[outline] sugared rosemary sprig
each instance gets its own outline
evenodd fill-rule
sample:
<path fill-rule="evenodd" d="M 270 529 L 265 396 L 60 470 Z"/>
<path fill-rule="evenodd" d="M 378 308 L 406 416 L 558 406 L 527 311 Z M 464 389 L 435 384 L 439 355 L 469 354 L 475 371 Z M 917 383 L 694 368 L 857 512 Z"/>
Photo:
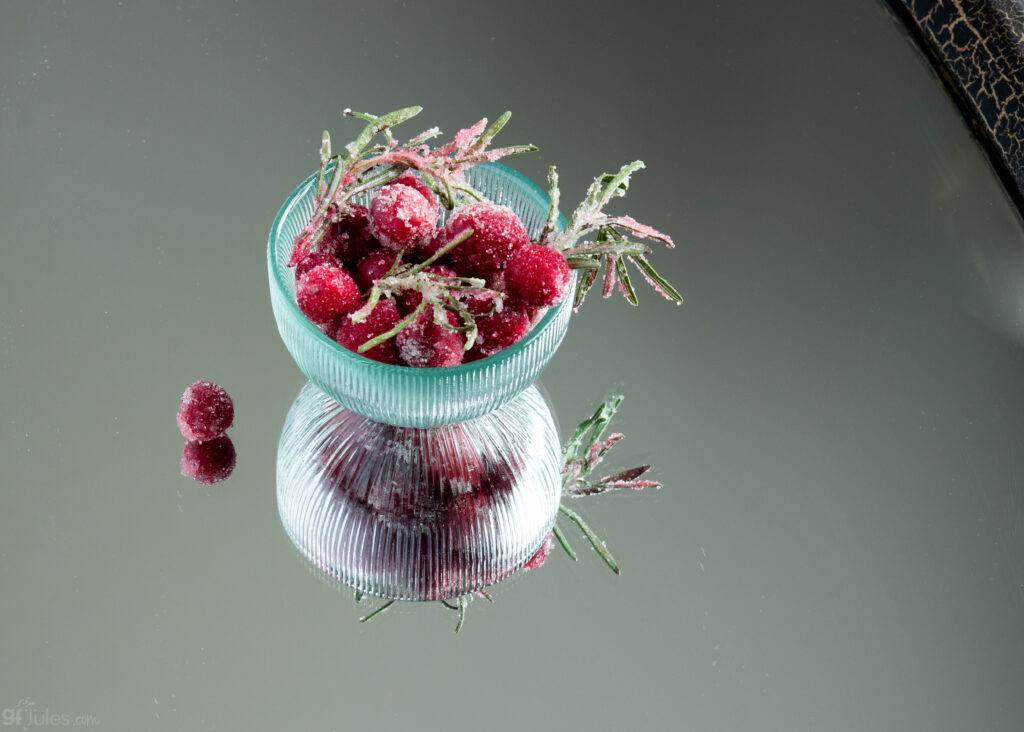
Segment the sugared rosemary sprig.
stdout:
<path fill-rule="evenodd" d="M 488 126 L 486 118 L 457 133 L 450 143 L 433 148 L 426 143 L 441 133 L 435 126 L 402 145 L 392 134 L 393 128 L 419 114 L 423 107 L 412 106 L 378 116 L 346 109 L 343 114 L 364 120 L 366 124 L 361 133 L 340 152 L 332 152 L 330 134 L 325 130 L 320 149 L 320 167 L 317 175 L 315 196 L 316 208 L 309 222 L 296 239 L 290 264 L 294 266 L 312 252 L 324 237 L 332 219 L 345 216 L 351 199 L 358 194 L 392 181 L 408 168 L 419 171 L 427 185 L 436 193 L 440 202 L 449 210 L 461 201 L 482 200 L 483 196 L 465 181 L 464 170 L 479 163 L 496 161 L 510 155 L 537 150 L 534 145 L 519 145 L 490 149 L 489 145 L 511 116 L 507 111 Z M 383 135 L 383 142 L 370 146 L 377 135 Z"/>
<path fill-rule="evenodd" d="M 652 466 L 643 465 L 606 476 L 596 481 L 589 476 L 612 447 L 624 436 L 620 433 L 612 433 L 605 439 L 604 434 L 623 400 L 622 395 L 616 395 L 603 402 L 591 416 L 581 422 L 563 448 L 562 455 L 563 466 L 562 490 L 563 498 L 587 497 L 625 488 L 636 490 L 662 487 L 658 481 L 640 479 Z M 597 553 L 616 574 L 620 573 L 618 564 L 604 543 L 577 512 L 563 503 L 559 507 L 559 513 L 577 526 Z M 454 630 L 457 634 L 463 627 L 469 602 L 477 596 L 493 602 L 492 595 L 482 589 L 438 602 L 458 615 Z M 552 528 L 553 535 L 572 560 L 579 560 L 561 528 L 556 523 Z M 366 622 L 382 614 L 394 604 L 395 600 L 389 600 L 359 620 Z M 355 602 L 359 603 L 365 595 L 360 591 L 355 589 Z"/>
<path fill-rule="evenodd" d="M 356 352 L 363 353 L 395 336 L 414 322 L 426 308 L 431 307 L 434 322 L 446 329 L 464 334 L 464 350 L 471 350 L 477 335 L 476 317 L 465 304 L 464 298 L 470 295 L 483 299 L 490 299 L 493 304 L 487 315 L 501 311 L 504 294 L 487 288 L 484 279 L 456 276 L 447 276 L 426 271 L 426 268 L 473 235 L 474 230 L 470 227 L 420 264 L 403 263 L 401 253 L 384 277 L 375 281 L 362 307 L 349 315 L 350 319 L 356 323 L 364 321 L 375 308 L 381 297 L 395 298 L 403 293 L 418 292 L 421 301 L 414 311 L 398 322 L 395 326 L 360 345 Z M 451 324 L 448 312 L 455 314 L 458 324 Z"/>
<path fill-rule="evenodd" d="M 644 239 L 660 241 L 671 248 L 675 245 L 669 236 L 628 216 L 613 216 L 603 213 L 604 207 L 614 198 L 624 196 L 628 188 L 631 174 L 646 166 L 638 160 L 624 166 L 615 174 L 605 173 L 594 179 L 584 199 L 574 211 L 566 228 L 560 232 L 556 228 L 559 195 L 557 171 L 553 165 L 549 169 L 549 195 L 551 203 L 547 220 L 541 232 L 538 243 L 554 248 L 565 255 L 571 268 L 584 270 L 578 277 L 573 309 L 578 309 L 603 266 L 603 297 L 610 297 L 616 286 L 630 304 L 637 305 L 638 301 L 625 262 L 630 260 L 654 289 L 672 302 L 681 303 L 682 297 L 675 288 L 656 272 L 645 256 L 653 250 L 646 244 L 630 240 L 626 234 Z"/>
<path fill-rule="evenodd" d="M 606 476 L 596 481 L 591 479 L 590 475 L 612 447 L 624 436 L 620 433 L 613 433 L 604 439 L 604 434 L 624 398 L 620 395 L 616 395 L 602 403 L 591 417 L 581 422 L 563 449 L 563 497 L 577 498 L 596 495 L 625 488 L 636 490 L 661 487 L 660 482 L 640 479 L 652 466 L 643 465 Z M 559 507 L 559 512 L 577 526 L 597 553 L 617 575 L 620 571 L 617 563 L 605 545 L 579 514 L 563 502 Z M 555 538 L 573 560 L 578 559 L 557 523 L 554 528 Z"/>
<path fill-rule="evenodd" d="M 394 136 L 393 128 L 419 114 L 423 108 L 411 106 L 380 116 L 345 109 L 343 114 L 364 120 L 366 124 L 357 137 L 338 152 L 332 152 L 330 135 L 325 130 L 319 151 L 320 165 L 316 180 L 315 211 L 295 242 L 289 265 L 297 265 L 322 242 L 331 225 L 352 214 L 351 202 L 355 196 L 391 182 L 408 169 L 416 170 L 446 208 L 486 198 L 465 181 L 465 170 L 478 163 L 495 161 L 509 155 L 537 150 L 532 144 L 489 149 L 489 145 L 511 116 L 508 111 L 488 126 L 486 118 L 457 133 L 449 143 L 432 148 L 427 142 L 441 134 L 435 126 L 401 144 Z M 624 165 L 617 173 L 605 173 L 595 178 L 564 230 L 558 231 L 560 193 L 556 167 L 549 167 L 549 211 L 536 242 L 562 252 L 571 268 L 580 270 L 573 296 L 573 308 L 579 310 L 587 293 L 601 275 L 603 296 L 608 298 L 617 287 L 630 304 L 639 304 L 627 263 L 631 263 L 655 290 L 676 304 L 683 302 L 680 293 L 654 269 L 647 257 L 653 250 L 647 243 L 635 240 L 660 241 L 670 248 L 675 245 L 669 236 L 626 215 L 615 216 L 604 213 L 604 208 L 615 198 L 625 196 L 631 175 L 645 166 L 640 160 Z M 362 307 L 350 316 L 356 323 L 366 318 L 382 296 L 393 297 L 402 290 L 422 293 L 421 307 L 391 329 L 366 342 L 357 350 L 362 354 L 414 323 L 424 309 L 431 308 L 434 321 L 445 328 L 465 334 L 464 347 L 469 350 L 477 337 L 476 319 L 501 310 L 503 295 L 484 288 L 482 281 L 467 277 L 444 277 L 421 270 L 440 257 L 440 253 L 417 268 L 407 265 L 397 266 L 376 284 Z M 468 292 L 474 290 L 478 297 L 492 298 L 495 307 L 483 316 L 472 314 L 463 302 Z M 450 323 L 447 313 L 455 313 L 457 324 Z"/>

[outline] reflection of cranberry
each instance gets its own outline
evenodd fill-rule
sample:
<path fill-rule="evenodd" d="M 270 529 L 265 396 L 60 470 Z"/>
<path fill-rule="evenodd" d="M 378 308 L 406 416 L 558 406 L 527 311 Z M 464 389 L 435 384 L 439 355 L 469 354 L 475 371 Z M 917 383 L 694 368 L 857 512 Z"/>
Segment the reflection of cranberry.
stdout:
<path fill-rule="evenodd" d="M 324 408 L 323 418 L 312 427 L 317 436 L 304 479 L 316 485 L 315 498 L 305 499 L 298 525 L 308 532 L 313 561 L 349 580 L 354 579 L 345 567 L 354 563 L 362 571 L 385 579 L 417 599 L 445 599 L 502 580 L 522 567 L 529 537 L 520 535 L 514 521 L 524 512 L 520 492 L 530 454 L 495 444 L 495 437 L 476 427 L 473 421 L 423 429 L 375 423 L 335 404 Z M 345 512 L 344 529 L 319 538 L 317 527 L 328 506 Z"/>
<path fill-rule="evenodd" d="M 538 568 L 544 564 L 553 549 L 554 543 L 554 533 L 549 533 L 540 547 L 530 560 L 522 567 L 527 570 Z"/>
<path fill-rule="evenodd" d="M 180 464 L 182 476 L 183 475 L 205 485 L 210 485 L 226 479 L 232 472 L 236 463 L 236 452 L 230 437 L 224 436 L 202 442 L 190 441 L 186 442 L 182 455 Z"/>
<path fill-rule="evenodd" d="M 184 392 L 176 418 L 177 423 L 182 434 L 187 440 L 202 441 L 216 438 L 232 425 L 234 414 L 233 402 L 224 389 L 218 385 L 208 381 L 200 381 L 192 384 Z"/>

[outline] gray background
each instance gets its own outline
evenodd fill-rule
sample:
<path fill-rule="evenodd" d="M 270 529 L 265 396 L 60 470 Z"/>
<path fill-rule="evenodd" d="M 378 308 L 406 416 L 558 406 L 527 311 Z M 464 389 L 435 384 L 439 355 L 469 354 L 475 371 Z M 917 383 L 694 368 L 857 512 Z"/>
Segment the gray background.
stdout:
<path fill-rule="evenodd" d="M 821 3 L 691 2 L 669 5 L 503 3 L 4 3 L 0 19 L 0 710 L 27 698 L 50 713 L 92 717 L 102 729 L 323 729 L 392 728 L 802 730 L 1019 730 L 1024 673 L 1024 236 L 981 152 L 929 70 L 874 0 L 833 0 Z M 542 152 L 512 162 L 538 182 L 549 164 L 560 166 L 565 203 L 577 201 L 592 176 L 639 157 L 648 164 L 617 208 L 672 234 L 680 246 L 653 259 L 687 299 L 677 308 L 643 288 L 641 308 L 591 297 L 543 378 L 564 432 L 610 393 L 627 395 L 615 427 L 628 435 L 608 467 L 654 462 L 662 491 L 593 499 L 580 507 L 624 566 L 617 578 L 587 549 L 576 564 L 556 552 L 544 568 L 495 586 L 496 603 L 473 602 L 463 633 L 440 605 L 404 605 L 364 626 L 349 593 L 318 574 L 292 547 L 279 524 L 274 497 L 274 454 L 284 415 L 304 380 L 275 333 L 265 278 L 265 238 L 280 202 L 314 167 L 321 130 L 349 140 L 357 129 L 342 107 L 380 113 L 412 103 L 426 108 L 405 136 L 435 124 L 449 134 L 483 116 L 515 113 L 499 140 L 539 144 Z M 173 417 L 182 389 L 197 378 L 221 382 L 235 398 L 238 469 L 228 482 L 204 489 L 177 474 L 181 442 Z"/>

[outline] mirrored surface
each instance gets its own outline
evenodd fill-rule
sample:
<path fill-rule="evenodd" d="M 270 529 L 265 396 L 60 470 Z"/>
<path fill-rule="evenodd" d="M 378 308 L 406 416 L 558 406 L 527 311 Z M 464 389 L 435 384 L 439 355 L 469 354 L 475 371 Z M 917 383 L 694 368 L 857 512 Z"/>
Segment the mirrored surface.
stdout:
<path fill-rule="evenodd" d="M 0 613 L 0 709 L 92 719 L 100 729 L 347 729 L 374 726 L 441 728 L 466 719 L 497 729 L 644 729 L 1013 730 L 1024 715 L 1024 539 L 1021 532 L 1024 420 L 1024 238 L 1020 223 L 965 125 L 924 63 L 875 1 L 835 0 L 782 7 L 746 2 L 578 6 L 384 3 L 18 3 L 0 9 Z M 535 143 L 541 151 L 512 162 L 536 183 L 557 163 L 566 210 L 596 175 L 641 157 L 647 164 L 616 208 L 673 235 L 678 245 L 651 258 L 687 300 L 680 308 L 641 288 L 639 308 L 590 295 L 543 376 L 562 435 L 611 393 L 626 395 L 612 428 L 626 434 L 608 468 L 651 463 L 662 490 L 600 496 L 577 507 L 619 560 L 620 577 L 576 539 L 577 563 L 557 550 L 542 568 L 499 583 L 492 603 L 474 601 L 457 636 L 451 611 L 435 603 L 400 603 L 372 622 L 336 580 L 327 581 L 292 545 L 277 516 L 275 459 L 284 416 L 306 381 L 278 339 L 264 273 L 267 232 L 282 201 L 315 168 L 322 129 L 345 141 L 357 133 L 343 107 L 380 113 L 414 103 L 426 108 L 406 135 L 437 124 L 447 133 L 511 108 L 506 143 Z M 202 378 L 222 384 L 235 400 L 236 469 L 228 481 L 204 488 L 178 474 L 182 440 L 173 419 L 183 388 Z"/>

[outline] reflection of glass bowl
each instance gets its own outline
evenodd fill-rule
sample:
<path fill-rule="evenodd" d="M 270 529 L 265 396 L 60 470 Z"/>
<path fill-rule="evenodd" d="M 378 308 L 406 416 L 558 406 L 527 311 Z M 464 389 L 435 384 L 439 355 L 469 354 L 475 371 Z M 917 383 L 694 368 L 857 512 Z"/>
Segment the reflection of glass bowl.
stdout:
<path fill-rule="evenodd" d="M 302 314 L 295 302 L 294 269 L 287 266 L 295 238 L 313 215 L 314 175 L 302 183 L 285 202 L 274 221 L 269 238 L 268 263 L 272 306 L 282 339 L 301 370 L 321 389 L 349 409 L 377 421 L 402 426 L 427 427 L 454 423 L 490 412 L 514 397 L 535 380 L 561 343 L 571 312 L 571 294 L 559 305 L 551 309 L 522 341 L 491 357 L 449 368 L 414 368 L 383 364 L 350 352 L 330 339 Z M 547 216 L 549 199 L 539 187 L 513 170 L 497 163 L 480 164 L 466 171 L 466 180 L 496 203 L 509 206 L 519 215 L 532 239 L 537 236 Z M 364 195 L 354 200 L 366 206 L 369 196 Z"/>
<path fill-rule="evenodd" d="M 310 382 L 306 384 L 289 411 L 279 443 L 277 462 L 277 500 L 282 523 L 295 545 L 323 571 L 368 594 L 399 600 L 436 600 L 458 596 L 501 580 L 529 561 L 553 527 L 561 495 L 560 450 L 552 414 L 536 387 L 530 387 L 492 413 L 456 424 L 424 429 L 393 426 L 376 422 L 343 408 Z"/>

